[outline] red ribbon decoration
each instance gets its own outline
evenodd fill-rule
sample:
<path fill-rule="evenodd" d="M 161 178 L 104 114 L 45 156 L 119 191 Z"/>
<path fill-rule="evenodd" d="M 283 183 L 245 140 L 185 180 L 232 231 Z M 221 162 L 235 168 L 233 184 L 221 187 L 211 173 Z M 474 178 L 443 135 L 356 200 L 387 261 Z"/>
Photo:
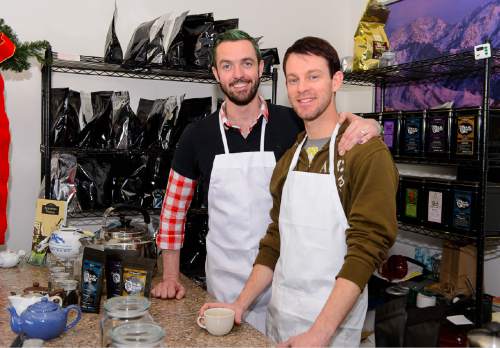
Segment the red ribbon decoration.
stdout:
<path fill-rule="evenodd" d="M 7 217 L 6 212 L 7 204 L 9 169 L 9 149 L 10 141 L 9 122 L 5 111 L 4 90 L 4 83 L 2 75 L 0 73 L 0 245 L 5 244 L 5 234 L 7 227 Z M 16 47 L 8 37 L 4 33 L 0 33 L 0 64 L 14 55 Z"/>

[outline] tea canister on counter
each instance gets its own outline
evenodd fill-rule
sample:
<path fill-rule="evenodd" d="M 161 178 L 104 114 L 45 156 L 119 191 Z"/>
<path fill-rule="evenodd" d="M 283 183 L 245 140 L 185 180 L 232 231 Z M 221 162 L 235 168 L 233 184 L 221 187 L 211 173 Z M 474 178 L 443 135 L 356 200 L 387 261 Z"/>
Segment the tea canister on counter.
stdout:
<path fill-rule="evenodd" d="M 458 184 L 454 184 L 452 199 L 452 226 L 457 232 L 470 233 L 477 229 L 477 204 L 479 192 L 479 184 L 475 183 L 465 184 Z"/>
<path fill-rule="evenodd" d="M 149 299 L 139 296 L 121 296 L 108 299 L 104 302 L 104 313 L 100 323 L 102 348 L 111 346 L 111 331 L 116 327 L 128 323 L 155 323 L 148 311 L 151 303 Z"/>
<path fill-rule="evenodd" d="M 164 343 L 165 331 L 162 327 L 154 323 L 142 323 L 137 322 L 133 323 L 127 323 L 113 328 L 110 335 L 112 340 L 111 347 L 148 347 L 161 348 L 165 347 Z"/>
<path fill-rule="evenodd" d="M 401 116 L 401 112 L 383 112 L 380 117 L 381 126 L 383 130 L 383 138 L 384 142 L 387 146 L 392 154 L 396 156 L 399 154 L 399 145 Z"/>
<path fill-rule="evenodd" d="M 405 222 L 413 223 L 417 224 L 421 222 L 422 208 L 423 181 L 417 179 L 409 178 L 404 177 L 401 181 L 401 202 L 400 200 L 401 208 L 401 220 Z"/>
<path fill-rule="evenodd" d="M 481 125 L 481 108 L 465 108 L 463 109 L 455 109 L 455 128 L 453 140 L 454 142 L 454 154 L 457 158 L 468 159 L 478 159 L 478 150 Z"/>
<path fill-rule="evenodd" d="M 431 157 L 448 158 L 450 155 L 450 148 L 451 126 L 453 118 L 453 111 L 449 108 L 444 110 L 431 110 L 427 111 L 426 120 L 426 134 L 425 141 L 426 147 L 425 152 L 426 156 Z"/>
<path fill-rule="evenodd" d="M 402 130 L 400 136 L 401 140 L 400 145 L 400 156 L 419 157 L 423 156 L 424 151 L 424 141 L 425 111 L 407 111 L 403 112 L 402 121 Z"/>
<path fill-rule="evenodd" d="M 450 214 L 452 185 L 448 182 L 428 181 L 425 184 L 423 192 L 424 194 L 423 201 L 423 223 L 427 226 L 434 228 L 441 229 L 449 227 L 449 220 Z"/>

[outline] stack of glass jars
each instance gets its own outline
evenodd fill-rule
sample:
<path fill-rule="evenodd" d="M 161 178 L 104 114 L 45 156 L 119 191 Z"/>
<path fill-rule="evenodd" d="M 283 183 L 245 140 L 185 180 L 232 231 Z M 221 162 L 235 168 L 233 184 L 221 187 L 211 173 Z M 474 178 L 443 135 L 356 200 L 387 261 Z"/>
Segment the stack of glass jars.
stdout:
<path fill-rule="evenodd" d="M 151 303 L 149 299 L 139 296 L 121 296 L 111 298 L 105 301 L 104 306 L 104 312 L 101 321 L 101 341 L 102 347 L 110 347 L 112 342 L 111 336 L 111 332 L 114 328 L 124 324 L 134 323 L 147 324 L 155 323 L 148 311 Z"/>

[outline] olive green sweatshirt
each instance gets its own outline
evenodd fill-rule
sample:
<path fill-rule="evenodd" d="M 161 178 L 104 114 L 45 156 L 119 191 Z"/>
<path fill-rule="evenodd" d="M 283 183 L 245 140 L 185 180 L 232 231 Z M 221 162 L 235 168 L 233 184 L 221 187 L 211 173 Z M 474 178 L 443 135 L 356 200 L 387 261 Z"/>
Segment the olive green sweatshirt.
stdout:
<path fill-rule="evenodd" d="M 386 257 L 388 250 L 393 244 L 397 235 L 396 196 L 398 184 L 398 173 L 388 149 L 380 138 L 375 138 L 362 145 L 357 145 L 343 156 L 338 155 L 338 143 L 347 125 L 340 126 L 335 146 L 334 170 L 340 199 L 350 227 L 345 231 L 347 248 L 343 266 L 338 274 L 332 276 L 345 278 L 353 282 L 363 289 L 374 271 Z M 279 215 L 282 191 L 293 155 L 305 135 L 305 131 L 298 135 L 296 143 L 284 154 L 275 167 L 270 184 L 270 188 L 273 199 L 273 206 L 270 213 L 272 220 L 265 235 L 260 243 L 260 249 L 255 262 L 274 269 L 280 254 Z M 302 148 L 295 171 L 329 174 L 328 158 L 329 154 L 329 142 L 327 142 L 310 163 L 306 151 Z M 307 265 L 306 259 L 303 265 Z"/>

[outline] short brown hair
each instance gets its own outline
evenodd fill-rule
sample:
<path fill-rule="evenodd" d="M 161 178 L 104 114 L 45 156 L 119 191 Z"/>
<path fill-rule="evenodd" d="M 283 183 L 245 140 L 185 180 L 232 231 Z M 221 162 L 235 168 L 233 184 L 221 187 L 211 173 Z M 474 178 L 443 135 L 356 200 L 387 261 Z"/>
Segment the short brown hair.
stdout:
<path fill-rule="evenodd" d="M 338 71 L 340 70 L 340 63 L 338 55 L 336 50 L 330 43 L 323 39 L 316 37 L 307 36 L 296 41 L 293 45 L 288 48 L 285 54 L 283 62 L 283 69 L 286 75 L 286 65 L 289 55 L 294 54 L 316 55 L 325 58 L 328 64 L 329 70 L 331 77 Z"/>

